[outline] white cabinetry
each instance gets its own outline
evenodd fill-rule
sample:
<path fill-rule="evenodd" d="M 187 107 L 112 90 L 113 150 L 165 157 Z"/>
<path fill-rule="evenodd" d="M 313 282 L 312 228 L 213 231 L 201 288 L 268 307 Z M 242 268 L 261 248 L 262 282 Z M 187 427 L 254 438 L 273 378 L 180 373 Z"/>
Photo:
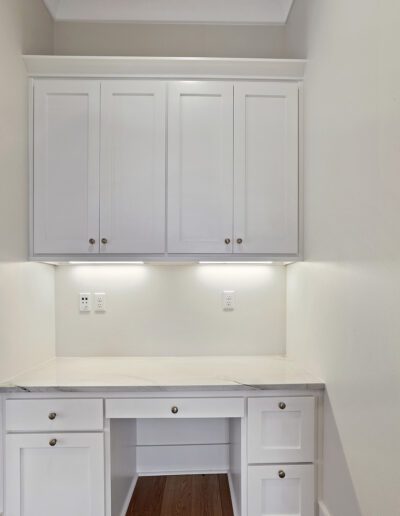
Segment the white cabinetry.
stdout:
<path fill-rule="evenodd" d="M 43 79 L 38 77 L 32 80 L 32 190 L 31 256 L 35 259 L 74 260 L 113 260 L 139 259 L 163 261 L 196 260 L 230 260 L 299 259 L 299 80 L 289 77 L 295 63 L 242 62 L 242 67 L 253 68 L 253 76 L 262 80 L 241 80 L 240 62 L 229 63 L 237 69 L 237 75 L 225 75 L 227 62 L 215 60 L 207 63 L 208 73 L 182 80 L 173 80 L 166 72 L 170 61 L 165 60 L 161 72 L 135 78 L 118 77 L 114 67 L 122 65 L 110 59 L 110 74 L 95 73 L 93 79 L 80 79 L 84 70 L 70 78 Z M 287 66 L 286 81 L 279 80 L 278 69 Z M 202 66 L 200 62 L 187 60 L 187 68 Z M 95 66 L 89 58 L 82 62 L 77 58 L 81 66 Z M 261 73 L 263 65 L 273 80 L 267 80 Z M 48 66 L 54 66 L 55 57 Z"/>
<path fill-rule="evenodd" d="M 273 82 L 269 83 L 244 82 L 235 84 L 235 160 L 234 164 L 235 174 L 235 216 L 234 220 L 235 242 L 234 253 L 291 255 L 298 253 L 298 188 L 299 182 L 298 163 L 298 85 L 293 83 Z"/>
<path fill-rule="evenodd" d="M 314 475 L 314 469 L 313 465 L 274 465 L 272 466 L 250 466 L 248 472 L 248 516 L 312 516 L 315 514 Z"/>
<path fill-rule="evenodd" d="M 6 439 L 6 498 L 5 515 L 10 516 L 105 516 L 104 481 L 104 452 L 103 435 L 99 433 L 65 433 L 63 434 L 9 434 Z"/>
<path fill-rule="evenodd" d="M 34 85 L 34 118 L 33 140 L 34 144 L 33 163 L 33 237 L 35 254 L 87 254 L 97 253 L 99 249 L 99 139 L 100 85 L 98 81 L 82 80 L 39 80 Z"/>
<path fill-rule="evenodd" d="M 283 397 L 281 398 L 249 398 L 248 403 L 248 455 L 249 463 L 275 463 L 314 462 L 314 411 L 315 399 L 311 397 Z"/>
<path fill-rule="evenodd" d="M 173 253 L 230 253 L 232 249 L 233 183 L 233 84 L 229 82 L 183 82 L 169 83 L 168 172 L 168 252 Z"/>
<path fill-rule="evenodd" d="M 102 81 L 101 88 L 101 131 L 100 248 L 100 253 L 125 254 L 140 254 L 163 253 L 165 249 L 165 153 L 166 84 L 162 81 L 120 81 Z"/>

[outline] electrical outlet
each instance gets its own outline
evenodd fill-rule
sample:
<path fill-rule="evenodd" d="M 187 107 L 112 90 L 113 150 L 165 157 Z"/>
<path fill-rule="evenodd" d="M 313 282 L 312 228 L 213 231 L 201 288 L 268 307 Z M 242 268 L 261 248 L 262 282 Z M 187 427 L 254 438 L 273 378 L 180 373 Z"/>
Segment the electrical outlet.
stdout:
<path fill-rule="evenodd" d="M 106 294 L 104 293 L 96 293 L 94 294 L 95 302 L 95 311 L 98 312 L 105 312 L 106 310 Z"/>
<path fill-rule="evenodd" d="M 80 293 L 79 296 L 79 306 L 80 312 L 90 312 L 91 310 L 91 294 L 89 293 Z"/>
<path fill-rule="evenodd" d="M 222 307 L 224 311 L 233 311 L 235 307 L 235 291 L 224 291 L 222 297 Z"/>

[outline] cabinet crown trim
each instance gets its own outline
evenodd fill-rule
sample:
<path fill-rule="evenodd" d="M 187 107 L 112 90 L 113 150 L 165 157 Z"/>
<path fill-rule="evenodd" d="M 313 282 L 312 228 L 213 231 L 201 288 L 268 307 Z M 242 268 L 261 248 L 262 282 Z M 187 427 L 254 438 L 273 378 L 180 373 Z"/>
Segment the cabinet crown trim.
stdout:
<path fill-rule="evenodd" d="M 29 76 L 34 77 L 66 77 L 70 76 L 89 77 L 122 77 L 203 78 L 209 77 L 231 79 L 272 79 L 301 80 L 304 76 L 306 60 L 300 59 L 261 59 L 239 58 L 203 58 L 181 57 L 159 57 L 67 56 L 41 55 L 24 55 L 23 57 Z"/>

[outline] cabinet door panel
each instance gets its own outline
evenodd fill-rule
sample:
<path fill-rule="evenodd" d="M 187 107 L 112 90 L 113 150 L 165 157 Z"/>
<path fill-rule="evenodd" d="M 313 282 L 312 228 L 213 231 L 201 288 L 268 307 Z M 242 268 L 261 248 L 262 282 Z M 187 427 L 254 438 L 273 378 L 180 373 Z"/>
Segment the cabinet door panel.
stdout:
<path fill-rule="evenodd" d="M 243 83 L 235 84 L 235 253 L 272 254 L 298 254 L 298 84 L 280 83 Z M 242 239 L 242 243 L 238 244 L 238 239 Z"/>
<path fill-rule="evenodd" d="M 35 82 L 34 93 L 34 254 L 55 254 L 98 253 L 99 219 L 99 133 L 100 87 L 98 81 L 80 80 L 41 80 Z M 92 246 L 89 242 L 90 238 L 96 242 Z"/>
<path fill-rule="evenodd" d="M 233 183 L 233 85 L 227 82 L 194 82 L 174 82 L 169 85 L 168 180 L 168 252 L 173 253 L 232 253 Z M 228 244 L 224 243 L 226 239 L 230 240 Z"/>
<path fill-rule="evenodd" d="M 104 516 L 104 447 L 102 434 L 17 434 L 6 436 L 6 516 Z M 50 440 L 57 438 L 57 444 L 53 447 L 49 445 Z"/>
<path fill-rule="evenodd" d="M 248 512 L 249 516 L 311 516 L 315 515 L 314 490 L 314 465 L 275 465 L 273 466 L 250 466 L 248 469 Z"/>
<path fill-rule="evenodd" d="M 120 81 L 102 81 L 101 142 L 101 239 L 106 238 L 107 245 L 101 244 L 100 252 L 105 253 L 163 253 L 165 249 L 165 146 L 166 83 L 159 81 Z"/>
<path fill-rule="evenodd" d="M 249 398 L 248 403 L 248 459 L 250 463 L 314 462 L 314 415 L 315 401 L 313 397 L 292 397 L 290 398 Z"/>

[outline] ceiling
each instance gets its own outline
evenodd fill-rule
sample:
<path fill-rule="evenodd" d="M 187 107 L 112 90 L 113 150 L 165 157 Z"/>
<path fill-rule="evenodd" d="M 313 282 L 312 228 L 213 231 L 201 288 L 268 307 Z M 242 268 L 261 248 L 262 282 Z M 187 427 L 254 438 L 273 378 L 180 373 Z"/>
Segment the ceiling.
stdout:
<path fill-rule="evenodd" d="M 45 3 L 54 19 L 58 21 L 114 21 L 154 23 L 200 23 L 219 24 L 255 24 L 259 25 L 280 24 L 285 24 L 294 0 L 44 0 Z"/>

